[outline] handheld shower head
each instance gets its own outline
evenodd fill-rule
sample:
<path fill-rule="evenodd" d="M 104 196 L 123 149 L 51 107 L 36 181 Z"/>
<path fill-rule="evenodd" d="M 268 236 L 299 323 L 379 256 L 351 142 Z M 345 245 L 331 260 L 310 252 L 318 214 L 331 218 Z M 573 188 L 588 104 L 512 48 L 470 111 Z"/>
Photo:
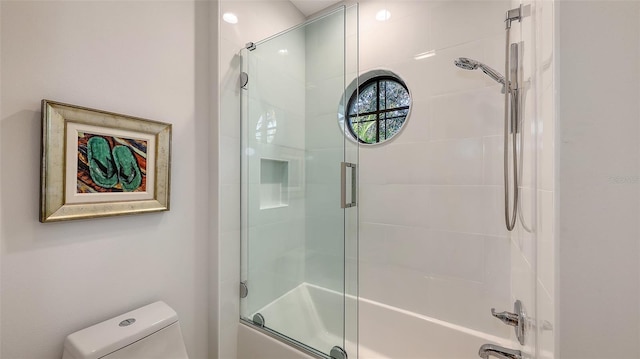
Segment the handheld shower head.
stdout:
<path fill-rule="evenodd" d="M 477 61 L 467 58 L 462 57 L 454 60 L 454 64 L 458 67 L 467 70 L 474 70 L 478 68 L 479 64 Z"/>
<path fill-rule="evenodd" d="M 488 66 L 482 63 L 472 59 L 462 57 L 454 60 L 454 64 L 458 67 L 467 70 L 475 70 L 479 68 L 487 75 L 500 84 L 505 85 L 505 81 L 504 76 L 495 70 Z"/>

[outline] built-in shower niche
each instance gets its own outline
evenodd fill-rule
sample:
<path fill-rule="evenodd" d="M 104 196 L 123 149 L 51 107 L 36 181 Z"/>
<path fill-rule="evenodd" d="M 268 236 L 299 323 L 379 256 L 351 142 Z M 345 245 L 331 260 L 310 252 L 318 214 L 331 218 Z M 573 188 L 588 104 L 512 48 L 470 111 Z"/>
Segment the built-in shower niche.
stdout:
<path fill-rule="evenodd" d="M 261 158 L 260 161 L 260 209 L 271 209 L 285 207 L 289 206 L 289 161 Z"/>

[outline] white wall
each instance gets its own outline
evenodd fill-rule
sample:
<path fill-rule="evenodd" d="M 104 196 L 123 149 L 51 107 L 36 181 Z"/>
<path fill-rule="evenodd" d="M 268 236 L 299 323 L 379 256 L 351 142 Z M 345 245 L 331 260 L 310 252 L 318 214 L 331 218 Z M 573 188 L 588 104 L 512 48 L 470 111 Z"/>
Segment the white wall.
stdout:
<path fill-rule="evenodd" d="M 2 89 L 2 70 L 1 72 L 2 64 L 2 42 L 3 42 L 1 34 L 1 24 L 0 27 L 0 118 L 2 118 Z M 1 339 L 2 337 L 2 294 L 2 281 L 0 276 L 0 353 L 2 353 L 3 344 Z M 1 276 L 2 262 L 2 247 L 0 244 L 0 274 Z M 0 180 L 3 176 L 3 166 L 0 165 Z M 0 125 L 0 147 L 2 143 L 2 130 Z M 2 207 L 0 204 L 0 219 L 3 215 Z M 0 4 L 0 20 L 2 16 L 2 7 Z M 0 203 L 2 203 L 2 191 L 0 191 Z"/>
<path fill-rule="evenodd" d="M 560 193 L 559 264 L 559 356 L 564 359 L 583 358 L 640 358 L 640 277 L 639 178 L 640 62 L 640 2 L 580 1 L 562 1 L 558 3 L 559 75 L 559 189 Z"/>
<path fill-rule="evenodd" d="M 64 337 L 77 330 L 156 300 L 165 300 L 179 315 L 188 352 L 192 358 L 207 358 L 207 284 L 209 167 L 209 96 L 208 92 L 209 42 L 208 4 L 189 1 L 159 2 L 62 2 L 3 2 L 1 6 L 2 76 L 0 125 L 1 197 L 0 236 L 2 243 L 2 354 L 3 358 L 61 358 Z M 45 224 L 38 223 L 40 143 L 40 101 L 44 98 L 173 123 L 171 186 L 171 212 Z"/>

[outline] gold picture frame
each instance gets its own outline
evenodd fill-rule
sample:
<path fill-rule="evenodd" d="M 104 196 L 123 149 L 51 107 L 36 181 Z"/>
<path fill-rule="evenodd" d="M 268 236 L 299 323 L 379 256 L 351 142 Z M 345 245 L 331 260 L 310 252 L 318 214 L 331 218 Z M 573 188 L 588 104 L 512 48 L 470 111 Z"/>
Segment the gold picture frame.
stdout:
<path fill-rule="evenodd" d="M 170 194 L 171 124 L 46 100 L 42 100 L 41 190 L 40 203 L 40 222 L 48 222 L 163 211 L 169 211 Z"/>

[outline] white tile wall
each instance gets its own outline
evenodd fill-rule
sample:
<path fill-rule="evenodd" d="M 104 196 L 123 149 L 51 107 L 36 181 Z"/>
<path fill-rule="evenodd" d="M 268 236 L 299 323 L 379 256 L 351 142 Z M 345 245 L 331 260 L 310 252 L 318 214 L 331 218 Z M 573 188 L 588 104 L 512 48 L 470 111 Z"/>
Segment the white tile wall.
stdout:
<path fill-rule="evenodd" d="M 535 270 L 538 263 L 547 264 L 539 282 L 552 286 L 553 257 L 548 248 L 554 246 L 553 233 L 548 230 L 553 222 L 553 132 L 552 103 L 548 100 L 550 91 L 544 93 L 547 102 L 531 95 L 526 101 L 532 108 L 527 111 L 523 200 L 524 217 L 544 228 L 544 245 L 536 246 L 536 237 L 519 228 L 508 236 L 503 224 L 503 97 L 500 86 L 478 71 L 465 71 L 454 67 L 453 60 L 458 57 L 469 57 L 486 63 L 500 72 L 504 72 L 504 13 L 515 5 L 507 1 L 499 2 L 366 1 L 361 3 L 360 35 L 361 71 L 377 68 L 387 68 L 403 77 L 414 97 L 411 116 L 404 130 L 389 143 L 360 149 L 360 221 L 360 295 L 390 305 L 508 338 L 511 334 L 488 315 L 491 307 L 510 309 L 516 297 L 528 304 L 531 313 L 550 304 L 536 306 Z M 539 35 L 534 43 L 532 31 L 516 28 L 513 37 L 514 41 L 522 39 L 528 47 L 525 75 L 532 78 L 539 73 L 529 69 L 542 64 L 531 49 L 544 46 Z M 383 8 L 391 11 L 391 20 L 384 22 L 372 20 L 378 10 Z M 535 187 L 543 178 L 547 180 L 547 193 L 536 195 Z M 414 61 L 413 55 L 434 50 L 436 56 Z M 379 43 L 393 42 L 395 51 L 380 51 Z M 523 23 L 523 27 L 547 26 L 549 19 L 545 22 Z M 535 350 L 535 337 L 528 343 L 530 352 Z M 539 177 L 534 176 L 533 168 L 545 170 Z M 535 154 L 534 149 L 545 144 L 545 151 Z M 544 256 L 537 257 L 537 250 L 544 251 Z M 529 93 L 538 95 L 535 87 Z M 536 14 L 541 17 L 542 5 Z"/>
<path fill-rule="evenodd" d="M 454 7 L 440 3 L 405 2 L 394 6 L 405 11 L 399 22 L 392 12 L 392 21 L 382 24 L 366 19 L 367 14 L 374 14 L 380 4 L 364 2 L 361 8 L 361 64 L 364 71 L 367 67 L 387 67 L 405 78 L 415 100 L 407 128 L 390 143 L 361 149 L 360 296 L 489 332 L 505 334 L 486 314 L 487 308 L 509 302 L 510 292 L 491 293 L 501 287 L 488 285 L 492 281 L 484 276 L 486 270 L 495 275 L 496 273 L 508 273 L 509 261 L 502 261 L 506 266 L 499 270 L 485 261 L 490 254 L 500 253 L 500 248 L 508 249 L 508 240 L 484 241 L 484 235 L 504 235 L 501 225 L 500 186 L 484 186 L 485 169 L 492 167 L 482 137 L 501 134 L 500 88 L 480 74 L 459 70 L 452 63 L 456 57 L 464 56 L 482 60 L 486 47 L 493 43 L 482 39 L 492 34 L 491 25 L 484 36 L 475 37 L 477 32 L 437 33 L 428 29 L 439 26 L 438 22 L 424 21 L 438 13 L 439 19 L 449 19 Z M 375 57 L 367 59 L 367 54 L 373 54 L 379 32 L 412 40 L 397 43 L 398 50 L 392 55 L 377 52 Z M 436 55 L 416 62 L 412 56 L 424 51 L 436 49 Z M 462 303 L 455 298 L 485 298 L 472 304 L 464 303 L 463 314 L 455 309 Z M 405 30 L 423 29 L 412 34 Z M 502 249 L 503 259 L 510 252 Z M 421 23 L 420 27 L 405 25 Z M 369 32 L 367 26 L 378 29 Z"/>
<path fill-rule="evenodd" d="M 430 125 L 427 138 L 431 139 L 476 138 L 484 136 L 503 135 L 503 96 L 500 92 L 501 86 L 496 85 L 487 88 L 432 97 L 430 117 L 428 122 Z"/>
<path fill-rule="evenodd" d="M 429 17 L 429 21 L 433 38 L 433 47 L 437 49 L 442 48 L 450 47 L 477 40 L 497 34 L 502 34 L 504 30 L 504 14 L 510 7 L 510 3 L 505 1 L 441 1 L 435 3 Z"/>

